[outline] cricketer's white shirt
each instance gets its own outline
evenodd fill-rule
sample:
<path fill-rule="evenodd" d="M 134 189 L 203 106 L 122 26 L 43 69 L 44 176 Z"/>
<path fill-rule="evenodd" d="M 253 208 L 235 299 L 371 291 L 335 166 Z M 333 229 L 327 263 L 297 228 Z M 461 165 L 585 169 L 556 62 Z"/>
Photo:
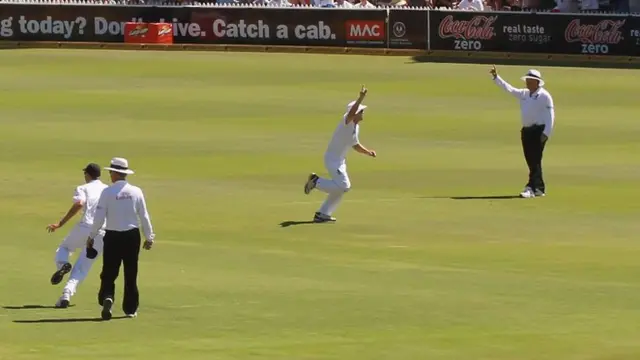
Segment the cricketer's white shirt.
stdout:
<path fill-rule="evenodd" d="M 95 214 L 99 199 L 103 190 L 108 187 L 107 185 L 98 180 L 94 180 L 90 182 L 76 187 L 73 198 L 73 202 L 83 202 L 84 212 L 80 221 L 80 224 L 86 226 L 91 227 L 94 223 Z M 104 227 L 104 220 L 100 226 Z"/>
<path fill-rule="evenodd" d="M 345 163 L 347 153 L 351 148 L 359 143 L 359 125 L 352 121 L 346 124 L 347 114 L 345 114 L 335 130 L 331 140 L 325 153 L 325 162 L 333 164 L 341 164 Z"/>
<path fill-rule="evenodd" d="M 127 231 L 139 227 L 139 220 L 141 224 L 143 234 L 147 240 L 152 241 L 155 236 L 146 206 L 145 198 L 141 189 L 121 179 L 105 189 L 100 197 L 97 208 L 95 217 L 95 221 L 106 221 L 106 231 Z M 92 238 L 98 234 L 98 227 L 94 223 L 90 237 Z"/>
<path fill-rule="evenodd" d="M 505 81 L 498 75 L 494 81 L 499 86 L 512 95 L 516 97 L 520 100 L 521 119 L 523 127 L 527 127 L 535 125 L 545 125 L 544 134 L 549 138 L 553 130 L 555 119 L 554 106 L 552 97 L 546 89 L 540 87 L 532 95 L 528 89 L 517 89 Z"/>

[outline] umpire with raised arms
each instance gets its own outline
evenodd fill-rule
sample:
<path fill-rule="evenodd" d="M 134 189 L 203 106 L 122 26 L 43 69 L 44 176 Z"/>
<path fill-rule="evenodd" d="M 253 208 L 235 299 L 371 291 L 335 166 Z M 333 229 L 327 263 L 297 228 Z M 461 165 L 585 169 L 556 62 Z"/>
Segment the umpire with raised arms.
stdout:
<path fill-rule="evenodd" d="M 494 65 L 490 71 L 496 84 L 510 94 L 519 99 L 520 105 L 522 126 L 521 133 L 521 140 L 525 159 L 529 169 L 529 179 L 523 191 L 520 195 L 523 198 L 532 198 L 545 196 L 546 192 L 542 169 L 542 161 L 544 148 L 553 130 L 555 118 L 553 99 L 550 93 L 544 87 L 544 81 L 539 71 L 534 69 L 529 70 L 521 79 L 525 81 L 526 89 L 519 89 L 515 88 L 500 77 Z"/>
<path fill-rule="evenodd" d="M 128 166 L 128 161 L 123 158 L 113 158 L 109 166 L 104 169 L 109 171 L 113 184 L 103 190 L 97 205 L 94 224 L 87 242 L 87 254 L 93 253 L 93 239 L 98 233 L 100 226 L 106 220 L 103 254 L 103 266 L 101 276 L 101 284 L 98 296 L 99 304 L 103 307 L 101 316 L 103 320 L 109 320 L 113 317 L 111 310 L 114 302 L 115 292 L 115 281 L 118 276 L 121 262 L 124 268 L 124 294 L 122 307 L 126 316 L 130 318 L 136 317 L 139 304 L 139 294 L 137 285 L 138 265 L 138 260 L 141 244 L 141 238 L 139 227 L 140 222 L 145 238 L 143 249 L 151 250 L 155 237 L 146 205 L 145 199 L 141 189 L 128 183 L 126 177 L 134 173 Z"/>

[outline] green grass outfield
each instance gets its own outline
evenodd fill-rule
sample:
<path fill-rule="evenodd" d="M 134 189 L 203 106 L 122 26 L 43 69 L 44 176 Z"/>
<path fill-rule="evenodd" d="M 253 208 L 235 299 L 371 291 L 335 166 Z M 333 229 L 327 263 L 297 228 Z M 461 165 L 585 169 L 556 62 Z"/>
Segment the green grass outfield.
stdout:
<path fill-rule="evenodd" d="M 545 165 L 548 197 L 530 200 L 457 200 L 450 197 L 517 195 L 525 183 L 527 173 L 519 146 L 519 104 L 491 83 L 486 65 L 413 64 L 405 58 L 313 55 L 32 50 L 0 51 L 0 292 L 0 354 L 0 359 L 185 359 L 542 360 L 634 360 L 640 358 L 640 191 L 640 128 L 637 71 L 541 68 L 556 102 L 557 128 L 547 148 Z M 73 189 L 82 179 L 82 167 L 90 160 L 106 165 L 112 156 L 126 156 L 137 173 L 130 180 L 145 189 L 158 237 L 155 249 L 141 254 L 141 306 L 138 319 L 94 322 L 100 311 L 96 303 L 100 260 L 67 311 L 43 308 L 11 309 L 25 305 L 53 306 L 62 288 L 49 285 L 55 249 L 72 224 L 49 236 L 44 226 L 59 219 L 70 206 Z M 348 165 L 353 186 L 337 212 L 337 224 L 279 227 L 280 222 L 309 220 L 325 196 L 318 192 L 305 197 L 301 187 L 310 170 L 324 174 L 322 158 L 329 136 L 362 82 L 369 86 L 368 111 L 360 133 L 363 143 L 379 152 L 377 160 L 351 153 Z M 516 85 L 527 67 L 498 67 L 504 77 Z M 119 292 L 115 315 L 121 315 Z"/>

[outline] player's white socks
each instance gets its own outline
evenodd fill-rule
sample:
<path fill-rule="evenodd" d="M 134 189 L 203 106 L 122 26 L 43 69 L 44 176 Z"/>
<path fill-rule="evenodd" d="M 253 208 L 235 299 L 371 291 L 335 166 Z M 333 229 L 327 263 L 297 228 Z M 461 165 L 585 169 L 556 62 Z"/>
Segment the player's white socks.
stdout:
<path fill-rule="evenodd" d="M 344 191 L 340 189 L 338 191 L 330 193 L 325 201 L 319 210 L 319 212 L 325 215 L 331 215 L 337 208 L 344 194 Z"/>
<path fill-rule="evenodd" d="M 77 287 L 80 281 L 78 279 L 70 278 L 66 284 L 63 290 L 63 294 L 68 296 L 69 298 L 74 295 L 75 295 Z"/>
<path fill-rule="evenodd" d="M 339 186 L 333 180 L 329 179 L 322 178 L 318 178 L 318 179 L 316 183 L 316 188 L 319 190 L 330 194 L 336 192 L 343 192 L 343 189 Z"/>

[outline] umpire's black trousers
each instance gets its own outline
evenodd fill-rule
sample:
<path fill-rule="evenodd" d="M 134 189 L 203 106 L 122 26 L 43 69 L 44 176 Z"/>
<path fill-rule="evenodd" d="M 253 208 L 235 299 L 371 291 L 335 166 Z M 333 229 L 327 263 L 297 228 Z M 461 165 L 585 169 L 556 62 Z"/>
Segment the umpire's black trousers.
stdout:
<path fill-rule="evenodd" d="M 138 261 L 141 243 L 141 238 L 139 229 L 135 228 L 127 231 L 115 231 L 107 230 L 104 237 L 103 258 L 103 266 L 101 274 L 101 284 L 98 296 L 99 304 L 103 304 L 104 299 L 109 298 L 114 300 L 115 292 L 115 281 L 118 277 L 121 263 L 123 264 L 124 270 L 124 287 L 123 310 L 126 314 L 132 314 L 136 313 L 139 303 L 139 294 L 137 285 Z"/>
<path fill-rule="evenodd" d="M 545 192 L 545 184 L 543 179 L 542 164 L 543 153 L 546 142 L 541 140 L 545 125 L 535 125 L 528 127 L 523 127 L 521 131 L 521 140 L 525 159 L 529 169 L 529 179 L 526 186 L 539 191 Z"/>

